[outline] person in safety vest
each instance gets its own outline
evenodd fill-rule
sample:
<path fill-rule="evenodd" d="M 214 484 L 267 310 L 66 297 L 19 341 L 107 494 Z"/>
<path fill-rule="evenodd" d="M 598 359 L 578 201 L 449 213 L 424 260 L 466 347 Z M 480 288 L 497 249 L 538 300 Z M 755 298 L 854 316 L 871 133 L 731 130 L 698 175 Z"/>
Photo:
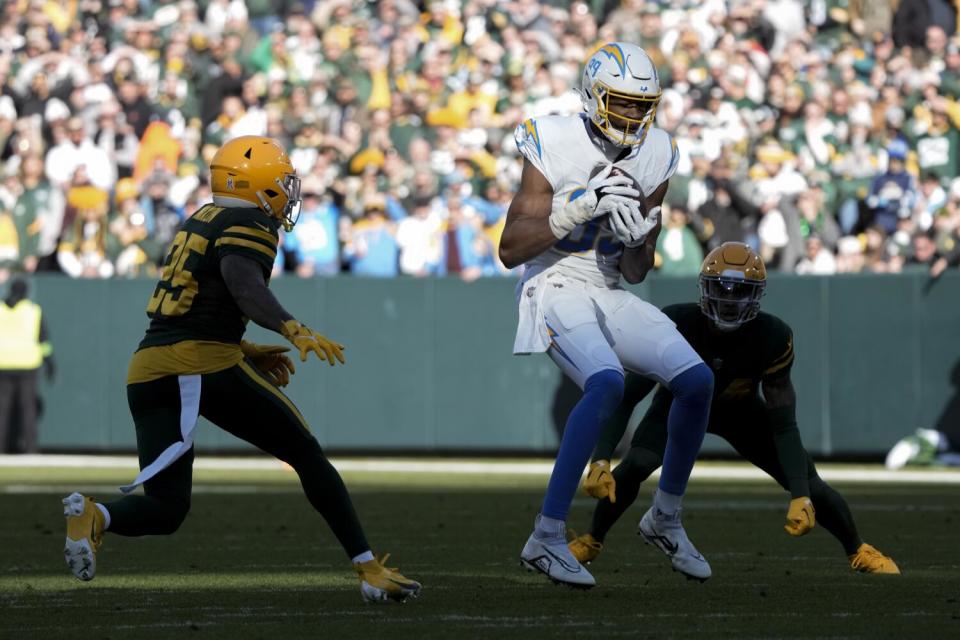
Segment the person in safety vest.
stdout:
<path fill-rule="evenodd" d="M 55 373 L 52 349 L 40 306 L 29 299 L 27 282 L 21 278 L 14 278 L 10 283 L 7 296 L 0 304 L 0 453 L 37 452 L 38 433 L 37 424 L 37 376 L 39 369 L 43 367 L 48 380 L 52 380 Z"/>

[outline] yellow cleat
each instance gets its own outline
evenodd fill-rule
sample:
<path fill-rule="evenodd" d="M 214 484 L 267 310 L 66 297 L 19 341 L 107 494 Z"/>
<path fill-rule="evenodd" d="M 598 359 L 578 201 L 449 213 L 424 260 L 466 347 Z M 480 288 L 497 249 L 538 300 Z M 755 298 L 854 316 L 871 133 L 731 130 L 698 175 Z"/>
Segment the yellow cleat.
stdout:
<path fill-rule="evenodd" d="M 385 554 L 382 558 L 354 564 L 360 580 L 361 595 L 364 601 L 368 603 L 384 602 L 388 600 L 403 602 L 409 597 L 417 598 L 421 589 L 421 584 L 405 577 L 395 568 L 389 568 L 384 566 L 390 554 Z"/>
<path fill-rule="evenodd" d="M 884 574 L 894 574 L 899 575 L 900 571 L 893 559 L 883 554 L 869 544 L 862 543 L 856 553 L 848 557 L 851 568 L 858 572 Z"/>
<path fill-rule="evenodd" d="M 67 523 L 67 532 L 64 553 L 67 564 L 78 579 L 88 581 L 94 578 L 96 570 L 96 555 L 102 543 L 105 523 L 105 517 L 93 500 L 78 493 L 73 493 L 62 501 Z"/>
<path fill-rule="evenodd" d="M 568 546 L 573 556 L 582 564 L 590 563 L 599 555 L 603 548 L 603 544 L 597 541 L 591 534 L 587 533 L 579 536 L 569 543 Z"/>

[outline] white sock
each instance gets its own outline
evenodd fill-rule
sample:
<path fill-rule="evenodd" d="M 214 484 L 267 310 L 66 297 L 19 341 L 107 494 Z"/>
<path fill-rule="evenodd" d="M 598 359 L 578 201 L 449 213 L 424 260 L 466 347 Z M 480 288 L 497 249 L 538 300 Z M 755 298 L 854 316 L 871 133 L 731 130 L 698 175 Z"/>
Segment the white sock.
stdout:
<path fill-rule="evenodd" d="M 654 506 L 662 512 L 669 515 L 675 514 L 680 508 L 683 496 L 668 493 L 658 488 L 654 496 Z"/>
<path fill-rule="evenodd" d="M 541 539 L 548 538 L 553 538 L 564 535 L 565 529 L 565 521 L 543 516 L 541 513 L 536 519 L 534 536 Z"/>
<path fill-rule="evenodd" d="M 368 550 L 352 558 L 352 563 L 356 564 L 361 563 L 368 562 L 375 559 L 372 551 Z"/>
<path fill-rule="evenodd" d="M 105 519 L 104 527 L 104 531 L 108 530 L 111 523 L 111 517 L 109 512 L 104 505 L 99 503 L 95 503 L 97 507 L 103 515 Z"/>

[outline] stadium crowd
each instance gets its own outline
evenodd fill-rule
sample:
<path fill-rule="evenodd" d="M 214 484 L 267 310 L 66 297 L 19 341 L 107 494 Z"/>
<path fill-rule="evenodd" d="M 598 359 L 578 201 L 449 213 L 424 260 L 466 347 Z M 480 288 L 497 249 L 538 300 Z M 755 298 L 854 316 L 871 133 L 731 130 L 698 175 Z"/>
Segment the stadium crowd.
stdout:
<path fill-rule="evenodd" d="M 820 274 L 925 269 L 936 275 L 960 261 L 960 132 L 960 44 L 956 3 L 946 0 L 622 0 L 560 1 L 504 0 L 5 0 L 0 18 L 0 281 L 15 271 L 61 271 L 71 277 L 124 277 L 153 274 L 180 221 L 210 197 L 207 163 L 223 141 L 242 134 L 270 135 L 285 144 L 302 179 L 303 203 L 299 224 L 283 237 L 275 272 L 306 277 L 346 272 L 369 276 L 456 274 L 465 279 L 509 274 L 496 258 L 498 238 L 522 167 L 512 130 L 530 116 L 578 112 L 581 64 L 598 45 L 615 40 L 638 42 L 657 63 L 664 88 L 656 122 L 676 137 L 682 160 L 667 197 L 657 263 L 663 273 L 696 273 L 704 251 L 730 239 L 749 242 L 778 270 Z"/>

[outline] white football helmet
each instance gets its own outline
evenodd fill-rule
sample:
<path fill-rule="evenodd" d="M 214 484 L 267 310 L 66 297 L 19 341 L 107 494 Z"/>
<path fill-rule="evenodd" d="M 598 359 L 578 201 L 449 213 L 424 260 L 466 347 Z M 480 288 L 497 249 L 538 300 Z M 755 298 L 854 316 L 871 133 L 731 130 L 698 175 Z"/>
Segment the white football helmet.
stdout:
<path fill-rule="evenodd" d="M 615 42 L 604 45 L 591 56 L 584 66 L 580 93 L 583 105 L 588 117 L 605 136 L 614 143 L 623 147 L 641 144 L 654 120 L 657 106 L 661 98 L 661 89 L 657 72 L 653 62 L 641 47 L 629 43 Z M 642 114 L 640 118 L 627 117 L 614 110 L 613 115 L 618 126 L 611 122 L 609 103 L 610 97 L 638 103 Z"/>

